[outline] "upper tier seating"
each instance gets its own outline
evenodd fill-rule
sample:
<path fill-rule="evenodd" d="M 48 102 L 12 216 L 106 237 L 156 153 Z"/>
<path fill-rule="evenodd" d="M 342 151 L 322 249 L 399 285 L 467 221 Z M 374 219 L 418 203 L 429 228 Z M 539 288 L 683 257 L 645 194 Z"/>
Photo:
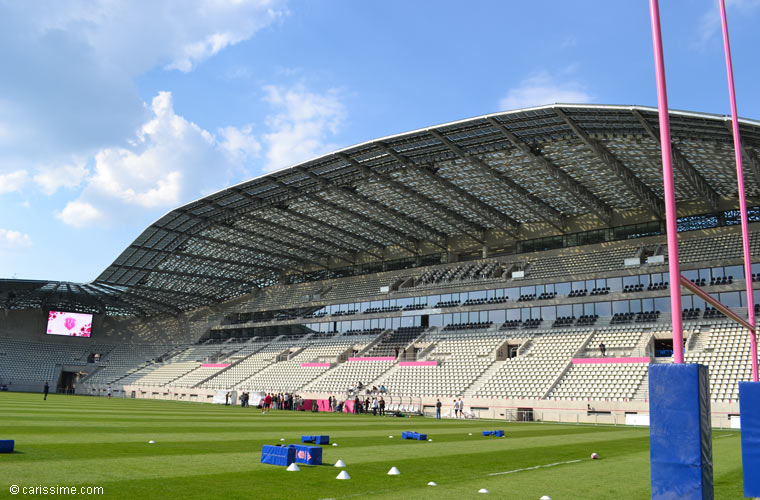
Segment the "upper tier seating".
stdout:
<path fill-rule="evenodd" d="M 589 335 L 590 330 L 572 329 L 568 330 L 548 330 L 535 334 L 530 341 L 530 345 L 521 348 L 524 352 L 520 356 L 503 361 L 498 369 L 475 391 L 475 395 L 483 397 L 530 398 L 541 398 L 549 389 L 552 383 L 569 363 L 573 354 L 578 350 Z"/>
<path fill-rule="evenodd" d="M 425 359 L 438 361 L 438 366 L 398 366 L 376 381 L 371 381 L 370 385 L 386 387 L 389 394 L 415 396 L 419 395 L 452 397 L 461 395 L 474 381 L 494 363 L 494 351 L 504 340 L 485 332 L 452 337 L 425 338 L 437 342 L 436 346 Z"/>
<path fill-rule="evenodd" d="M 371 348 L 365 355 L 368 357 L 383 357 L 390 356 L 397 357 L 398 353 L 405 348 L 408 344 L 421 335 L 423 331 L 423 327 L 402 327 L 386 333 L 382 341 Z"/>

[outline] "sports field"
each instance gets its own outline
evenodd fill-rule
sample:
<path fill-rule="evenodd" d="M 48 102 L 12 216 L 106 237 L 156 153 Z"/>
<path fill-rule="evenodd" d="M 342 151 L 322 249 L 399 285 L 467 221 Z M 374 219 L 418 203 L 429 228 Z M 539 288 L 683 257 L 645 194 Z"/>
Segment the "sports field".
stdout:
<path fill-rule="evenodd" d="M 60 495 L 70 497 L 205 499 L 214 498 L 309 499 L 341 498 L 436 499 L 482 498 L 537 499 L 546 494 L 554 500 L 589 499 L 649 499 L 648 429 L 617 427 L 483 421 L 463 421 L 320 414 L 281 411 L 263 415 L 258 410 L 168 401 L 131 400 L 52 395 L 45 402 L 39 394 L 0 393 L 0 439 L 16 439 L 16 453 L 0 455 L 0 498 L 18 498 L 30 495 L 10 495 L 10 487 L 67 486 L 102 487 L 102 495 Z M 323 446 L 325 466 L 301 466 L 300 472 L 289 472 L 283 467 L 259 464 L 262 444 L 299 443 L 301 434 L 326 434 L 339 446 Z M 716 499 L 743 498 L 739 432 L 715 429 L 713 447 Z M 426 432 L 433 442 L 400 440 L 403 430 Z M 342 458 L 351 480 L 335 480 L 340 470 L 331 465 Z M 505 429 L 507 438 L 482 437 L 482 430 Z M 386 475 L 393 465 L 402 473 L 397 476 Z M 599 453 L 600 460 L 590 460 L 591 452 Z M 484 487 L 490 494 L 477 494 Z M 439 486 L 426 486 L 432 480 Z"/>

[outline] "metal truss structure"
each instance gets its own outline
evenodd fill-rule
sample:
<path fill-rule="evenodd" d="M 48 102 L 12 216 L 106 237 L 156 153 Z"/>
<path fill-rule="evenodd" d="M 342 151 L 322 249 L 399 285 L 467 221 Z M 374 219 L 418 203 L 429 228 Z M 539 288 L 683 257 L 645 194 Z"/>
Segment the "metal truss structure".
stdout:
<path fill-rule="evenodd" d="M 491 234 L 507 240 L 520 240 L 524 226 L 548 235 L 567 233 L 570 220 L 588 215 L 602 227 L 611 227 L 615 213 L 640 213 L 643 221 L 663 218 L 663 194 L 657 109 L 649 107 L 557 104 L 472 118 L 366 142 L 232 186 L 169 212 L 148 228 L 91 283 L 0 280 L 0 300 L 6 308 L 68 308 L 117 315 L 177 314 L 224 301 L 279 282 L 289 274 L 383 260 L 389 254 L 413 256 L 450 250 L 453 241 L 481 248 Z M 730 120 L 718 115 L 673 111 L 670 116 L 678 202 L 693 202 L 709 208 L 737 197 Z M 760 122 L 742 120 L 742 148 L 752 180 L 760 179 Z M 760 196 L 760 182 L 749 182 L 748 196 Z"/>

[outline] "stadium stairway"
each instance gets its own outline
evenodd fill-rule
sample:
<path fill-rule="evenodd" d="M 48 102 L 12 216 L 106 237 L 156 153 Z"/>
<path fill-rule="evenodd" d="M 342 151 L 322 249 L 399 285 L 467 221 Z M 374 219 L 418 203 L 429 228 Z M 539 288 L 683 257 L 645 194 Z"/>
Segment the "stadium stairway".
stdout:
<path fill-rule="evenodd" d="M 573 366 L 572 359 L 581 355 L 588 347 L 590 342 L 597 335 L 597 329 L 593 328 L 575 352 L 571 356 L 564 368 L 557 375 L 544 392 L 540 399 L 545 399 L 560 382 L 562 381 Z"/>
<path fill-rule="evenodd" d="M 360 357 L 365 355 L 377 345 L 381 343 L 384 339 L 387 334 L 393 331 L 392 329 L 385 329 L 378 334 L 375 338 L 356 354 L 356 357 Z"/>

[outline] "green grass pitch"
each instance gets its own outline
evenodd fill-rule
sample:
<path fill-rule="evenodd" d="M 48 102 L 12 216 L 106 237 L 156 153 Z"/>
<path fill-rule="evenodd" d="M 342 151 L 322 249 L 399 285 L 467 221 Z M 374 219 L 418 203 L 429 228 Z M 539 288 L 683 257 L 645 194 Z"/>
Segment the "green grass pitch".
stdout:
<path fill-rule="evenodd" d="M 546 494 L 554 500 L 588 499 L 649 499 L 648 429 L 625 427 L 440 420 L 418 417 L 407 419 L 361 415 L 336 415 L 278 411 L 263 416 L 258 410 L 168 401 L 132 400 L 53 395 L 43 402 L 41 394 L 0 393 L 0 439 L 16 439 L 16 453 L 0 455 L 0 498 L 21 498 L 10 494 L 9 486 L 92 486 L 104 488 L 102 498 L 253 499 L 324 499 L 328 498 L 445 499 L 490 498 L 537 499 Z M 717 499 L 743 498 L 739 431 L 713 430 L 713 446 L 715 490 Z M 302 434 L 327 434 L 338 446 L 323 446 L 324 466 L 301 466 L 301 472 L 288 472 L 285 468 L 259 463 L 262 444 L 298 443 Z M 401 440 L 404 429 L 427 433 L 433 442 Z M 331 466 L 340 458 L 346 463 L 351 480 L 335 480 L 341 469 Z M 507 438 L 482 437 L 482 430 L 505 429 Z M 392 465 L 399 468 L 401 476 L 386 475 Z M 590 460 L 591 452 L 599 453 L 600 460 Z M 480 488 L 488 489 L 490 495 L 478 495 Z M 438 483 L 437 487 L 427 486 L 429 480 Z"/>

